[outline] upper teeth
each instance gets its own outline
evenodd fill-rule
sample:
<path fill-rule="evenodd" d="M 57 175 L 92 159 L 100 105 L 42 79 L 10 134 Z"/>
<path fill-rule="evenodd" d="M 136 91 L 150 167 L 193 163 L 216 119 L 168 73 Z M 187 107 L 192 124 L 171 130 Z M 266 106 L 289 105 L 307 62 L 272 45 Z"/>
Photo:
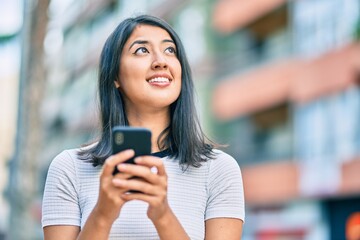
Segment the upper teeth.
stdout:
<path fill-rule="evenodd" d="M 154 82 L 169 82 L 169 79 L 164 77 L 157 77 L 152 79 L 151 79 L 147 82 L 151 82 L 149 83 Z"/>

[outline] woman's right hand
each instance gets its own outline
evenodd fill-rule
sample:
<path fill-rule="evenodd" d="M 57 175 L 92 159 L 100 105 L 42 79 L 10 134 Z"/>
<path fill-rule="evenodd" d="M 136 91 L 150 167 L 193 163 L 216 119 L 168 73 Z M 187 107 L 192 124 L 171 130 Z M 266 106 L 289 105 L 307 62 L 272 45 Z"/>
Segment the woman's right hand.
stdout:
<path fill-rule="evenodd" d="M 114 169 L 117 165 L 126 161 L 135 155 L 133 150 L 126 150 L 110 156 L 105 162 L 100 176 L 100 181 L 99 194 L 97 203 L 94 208 L 97 216 L 101 219 L 112 224 L 118 217 L 120 213 L 122 207 L 125 202 L 120 196 L 128 190 L 114 185 L 113 180 L 117 178 L 120 179 L 128 179 L 132 177 L 131 175 L 123 173 L 117 173 L 114 177 L 113 173 Z"/>

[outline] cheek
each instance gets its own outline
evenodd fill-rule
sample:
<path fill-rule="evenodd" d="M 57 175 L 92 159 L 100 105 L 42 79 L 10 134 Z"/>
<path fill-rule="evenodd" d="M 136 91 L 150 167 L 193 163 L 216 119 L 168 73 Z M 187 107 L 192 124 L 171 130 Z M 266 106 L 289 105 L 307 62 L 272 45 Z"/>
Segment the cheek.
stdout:
<path fill-rule="evenodd" d="M 138 65 L 140 64 L 136 63 L 131 64 L 131 61 L 130 63 L 124 64 L 121 66 L 119 80 L 120 80 L 120 84 L 125 85 L 129 85 L 137 79 L 142 79 L 144 78 L 144 74 L 142 68 Z"/>
<path fill-rule="evenodd" d="M 181 80 L 182 74 L 182 68 L 180 62 L 177 60 L 176 60 L 171 64 L 172 66 L 172 68 L 176 76 L 176 78 Z"/>

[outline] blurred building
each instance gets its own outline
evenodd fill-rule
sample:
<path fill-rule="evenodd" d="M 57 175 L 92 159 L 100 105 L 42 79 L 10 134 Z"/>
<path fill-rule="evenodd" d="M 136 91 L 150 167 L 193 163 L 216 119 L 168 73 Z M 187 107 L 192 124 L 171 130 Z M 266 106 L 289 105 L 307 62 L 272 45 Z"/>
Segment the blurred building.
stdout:
<path fill-rule="evenodd" d="M 38 158 L 39 164 L 39 186 L 43 187 L 48 166 L 55 155 L 66 148 L 74 148 L 94 139 L 97 133 L 97 66 L 101 49 L 108 35 L 122 19 L 142 13 L 149 13 L 164 18 L 176 29 L 184 43 L 192 69 L 199 99 L 198 106 L 205 129 L 209 136 L 217 142 L 230 145 L 225 150 L 237 159 L 243 173 L 247 213 L 243 239 L 343 239 L 345 235 L 345 221 L 352 212 L 360 211 L 360 181 L 357 175 L 360 170 L 359 156 L 360 134 L 360 99 L 358 84 L 360 68 L 360 48 L 354 36 L 360 20 L 360 0 L 309 0 L 295 1 L 275 0 L 269 1 L 199 0 L 91 0 L 85 1 L 65 0 L 51 0 L 49 8 L 49 22 L 44 44 L 46 71 L 46 91 L 40 110 L 44 134 L 41 154 Z M 35 208 L 33 218 L 39 229 L 33 239 L 41 237 L 39 209 Z"/>
<path fill-rule="evenodd" d="M 244 2 L 236 1 L 219 1 L 214 16 L 214 27 L 227 36 L 219 36 L 220 41 L 232 39 L 233 46 L 229 45 L 218 56 L 223 56 L 226 50 L 231 51 L 242 46 L 248 51 L 239 51 L 225 55 L 223 68 L 214 91 L 212 108 L 218 120 L 218 129 L 217 136 L 223 134 L 222 139 L 230 139 L 230 151 L 238 158 L 243 170 L 248 211 L 248 228 L 245 228 L 246 236 L 252 239 L 345 239 L 345 222 L 352 212 L 360 211 L 360 182 L 354 173 L 360 171 L 359 152 L 359 138 L 360 116 L 359 112 L 360 44 L 356 40 L 356 34 L 359 30 L 360 8 L 360 1 L 273 1 Z M 249 39 L 241 44 L 240 39 Z"/>

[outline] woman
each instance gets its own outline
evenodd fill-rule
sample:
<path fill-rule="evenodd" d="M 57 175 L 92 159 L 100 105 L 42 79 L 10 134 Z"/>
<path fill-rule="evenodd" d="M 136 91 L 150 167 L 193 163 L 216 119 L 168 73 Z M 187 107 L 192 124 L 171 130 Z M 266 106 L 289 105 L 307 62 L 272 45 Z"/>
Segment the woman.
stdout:
<path fill-rule="evenodd" d="M 171 27 L 161 19 L 145 15 L 122 21 L 107 40 L 102 51 L 99 69 L 99 86 L 102 132 L 99 141 L 83 148 L 64 151 L 55 158 L 50 166 L 45 188 L 43 204 L 43 227 L 45 240 L 74 239 L 208 239 L 240 239 L 244 217 L 244 206 L 243 189 L 240 170 L 234 159 L 206 142 L 197 120 L 193 98 L 193 84 L 189 66 L 180 39 Z M 136 157 L 136 165 L 123 163 L 134 155 L 133 150 L 127 150 L 111 156 L 111 128 L 117 125 L 145 127 L 152 131 L 152 156 Z M 115 175 L 111 174 L 116 166 L 120 172 Z M 129 193 L 130 189 L 138 192 Z M 153 171 L 154 166 L 158 171 Z"/>

